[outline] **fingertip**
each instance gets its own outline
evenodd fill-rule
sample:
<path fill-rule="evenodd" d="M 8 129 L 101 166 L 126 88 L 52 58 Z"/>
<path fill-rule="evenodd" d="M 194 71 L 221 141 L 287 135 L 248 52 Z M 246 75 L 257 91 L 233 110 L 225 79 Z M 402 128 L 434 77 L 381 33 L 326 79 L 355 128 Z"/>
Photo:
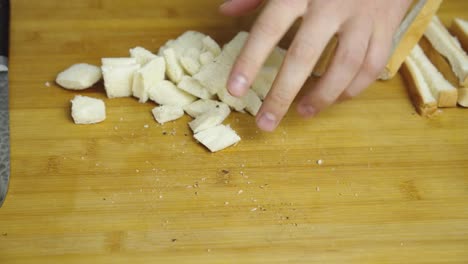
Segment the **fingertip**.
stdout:
<path fill-rule="evenodd" d="M 256 121 L 258 127 L 262 130 L 268 132 L 272 132 L 275 130 L 278 125 L 278 119 L 274 114 L 267 112 L 260 114 Z"/>
<path fill-rule="evenodd" d="M 249 87 L 248 81 L 246 77 L 244 75 L 234 73 L 236 74 L 232 74 L 228 82 L 228 90 L 231 95 L 238 97 L 244 96 Z"/>

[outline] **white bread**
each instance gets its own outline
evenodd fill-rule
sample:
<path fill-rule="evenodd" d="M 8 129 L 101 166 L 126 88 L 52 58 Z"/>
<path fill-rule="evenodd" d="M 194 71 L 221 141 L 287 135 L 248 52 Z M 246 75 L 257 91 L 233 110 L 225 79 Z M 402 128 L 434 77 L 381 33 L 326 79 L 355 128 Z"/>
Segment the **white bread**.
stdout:
<path fill-rule="evenodd" d="M 198 133 L 194 135 L 194 138 L 206 147 L 212 152 L 216 152 L 222 150 L 239 142 L 241 139 L 236 133 L 235 131 L 230 128 L 230 126 L 220 125 L 205 130 Z"/>
<path fill-rule="evenodd" d="M 167 105 L 164 105 L 156 107 L 152 110 L 152 113 L 156 121 L 161 124 L 179 119 L 180 118 L 184 115 L 184 111 L 181 106 Z"/>
<path fill-rule="evenodd" d="M 190 122 L 189 125 L 193 132 L 197 133 L 202 131 L 219 125 L 228 117 L 231 112 L 229 107 L 225 104 L 221 104 L 216 107 L 200 115 Z"/>
<path fill-rule="evenodd" d="M 159 82 L 165 79 L 165 75 L 166 67 L 165 60 L 161 57 L 155 56 L 152 60 L 146 63 L 142 68 L 135 72 L 133 81 L 132 92 L 134 97 L 138 98 L 140 103 L 145 103 L 149 98 L 149 90 L 153 87 Z"/>
<path fill-rule="evenodd" d="M 456 88 L 442 76 L 442 75 L 427 57 L 419 45 L 416 45 L 411 52 L 410 55 L 413 60 L 419 68 L 423 75 L 425 80 L 429 87 L 431 91 L 433 96 L 437 101 L 439 107 L 456 107 L 457 103 L 458 93 Z"/>
<path fill-rule="evenodd" d="M 172 82 L 166 80 L 162 80 L 164 81 L 159 82 L 153 87 L 149 91 L 149 98 L 160 105 L 171 105 L 183 107 L 195 101 L 197 98 L 181 90 L 175 86 Z"/>
<path fill-rule="evenodd" d="M 225 104 L 224 103 L 217 101 L 209 99 L 200 99 L 184 107 L 185 112 L 192 117 L 195 118 L 204 113 L 215 108 L 221 104 Z"/>
<path fill-rule="evenodd" d="M 452 34 L 456 36 L 459 41 L 460 42 L 463 49 L 468 52 L 468 21 L 459 18 L 455 18 L 452 23 L 450 30 Z"/>
<path fill-rule="evenodd" d="M 104 84 L 105 88 L 108 98 L 129 97 L 132 95 L 133 78 L 136 71 L 140 69 L 140 64 L 126 64 L 111 66 L 108 64 L 102 66 L 102 71 L 104 80 Z"/>
<path fill-rule="evenodd" d="M 144 48 L 140 47 L 136 47 L 134 48 L 129 50 L 130 54 L 132 58 L 135 58 L 137 64 L 139 64 L 142 66 L 146 65 L 146 64 L 154 59 L 158 58 L 159 57 L 148 50 Z"/>
<path fill-rule="evenodd" d="M 425 33 L 426 38 L 429 40 L 433 47 L 449 61 L 453 71 L 458 78 L 460 85 L 464 87 L 468 87 L 468 57 L 466 53 L 462 50 L 460 45 L 456 38 L 451 35 L 438 18 L 439 17 L 434 17 L 428 27 Z"/>
<path fill-rule="evenodd" d="M 437 109 L 437 101 L 433 96 L 428 84 L 425 80 L 423 74 L 411 56 L 406 58 L 406 59 L 401 69 L 401 72 L 407 84 L 408 91 L 418 113 L 424 116 L 429 116 L 434 113 Z"/>
<path fill-rule="evenodd" d="M 101 122 L 106 119 L 106 114 L 105 105 L 102 100 L 89 97 L 85 96 L 77 95 L 71 101 L 72 107 L 71 114 L 75 124 L 93 124 Z"/>
<path fill-rule="evenodd" d="M 101 79 L 102 77 L 101 69 L 96 66 L 84 63 L 78 63 L 80 64 L 75 64 L 71 66 L 62 72 L 58 74 L 56 79 L 56 83 L 60 85 L 61 87 L 72 90 L 83 90 L 91 87 Z"/>
<path fill-rule="evenodd" d="M 184 76 L 177 86 L 180 89 L 198 98 L 205 99 L 209 99 L 213 96 L 212 95 L 200 82 L 193 78 L 189 76 Z"/>

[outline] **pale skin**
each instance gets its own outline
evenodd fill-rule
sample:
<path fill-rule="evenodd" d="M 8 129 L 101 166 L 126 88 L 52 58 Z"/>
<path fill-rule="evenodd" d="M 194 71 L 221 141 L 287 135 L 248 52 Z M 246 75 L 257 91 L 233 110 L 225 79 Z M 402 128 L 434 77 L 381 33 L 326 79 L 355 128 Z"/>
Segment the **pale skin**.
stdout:
<path fill-rule="evenodd" d="M 302 18 L 302 23 L 288 50 L 285 60 L 275 81 L 257 116 L 257 126 L 264 131 L 274 131 L 284 117 L 296 96 L 305 83 L 330 39 L 336 34 L 339 41 L 335 56 L 327 71 L 313 87 L 305 87 L 307 92 L 298 102 L 297 111 L 306 118 L 314 116 L 338 101 L 355 97 L 376 80 L 384 68 L 390 55 L 393 36 L 405 15 L 412 1 L 407 0 L 269 0 L 252 28 L 247 42 L 233 67 L 228 83 L 228 89 L 233 96 L 241 96 L 246 93 L 269 54 L 288 30 L 298 18 Z M 265 1 L 261 0 L 230 0 L 221 5 L 220 10 L 223 14 L 234 16 L 243 15 L 259 7 Z"/>

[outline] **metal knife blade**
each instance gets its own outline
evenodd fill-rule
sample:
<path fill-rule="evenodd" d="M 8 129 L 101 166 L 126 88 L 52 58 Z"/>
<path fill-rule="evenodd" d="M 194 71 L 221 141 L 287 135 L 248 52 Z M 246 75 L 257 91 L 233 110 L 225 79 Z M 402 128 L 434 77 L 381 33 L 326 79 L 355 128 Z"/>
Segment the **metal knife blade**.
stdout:
<path fill-rule="evenodd" d="M 9 19 L 9 0 L 0 0 L 0 42 L 3 42 L 0 45 L 0 68 L 6 69 L 6 71 L 0 71 L 0 207 L 2 206 L 7 194 L 8 190 L 10 174 L 10 140 L 9 117 L 9 100 L 8 79 L 7 62 L 6 58 L 8 55 Z"/>

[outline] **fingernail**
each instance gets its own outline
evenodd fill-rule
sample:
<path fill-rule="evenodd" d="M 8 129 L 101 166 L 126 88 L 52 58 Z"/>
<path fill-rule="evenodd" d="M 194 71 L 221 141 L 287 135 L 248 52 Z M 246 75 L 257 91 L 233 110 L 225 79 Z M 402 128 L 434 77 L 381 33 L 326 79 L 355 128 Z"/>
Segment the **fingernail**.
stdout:
<path fill-rule="evenodd" d="M 299 113 L 304 116 L 307 117 L 311 117 L 317 114 L 317 111 L 313 106 L 309 105 L 300 105 L 298 109 Z"/>
<path fill-rule="evenodd" d="M 258 126 L 263 130 L 268 131 L 272 131 L 276 128 L 277 124 L 277 119 L 275 115 L 271 113 L 266 112 L 261 115 L 257 123 Z"/>
<path fill-rule="evenodd" d="M 246 86 L 248 85 L 247 78 L 246 79 L 243 75 L 237 74 L 233 76 L 232 76 L 228 83 L 229 91 L 232 95 L 236 96 L 240 96 L 243 95 L 244 91 L 246 91 L 248 87 Z"/>

